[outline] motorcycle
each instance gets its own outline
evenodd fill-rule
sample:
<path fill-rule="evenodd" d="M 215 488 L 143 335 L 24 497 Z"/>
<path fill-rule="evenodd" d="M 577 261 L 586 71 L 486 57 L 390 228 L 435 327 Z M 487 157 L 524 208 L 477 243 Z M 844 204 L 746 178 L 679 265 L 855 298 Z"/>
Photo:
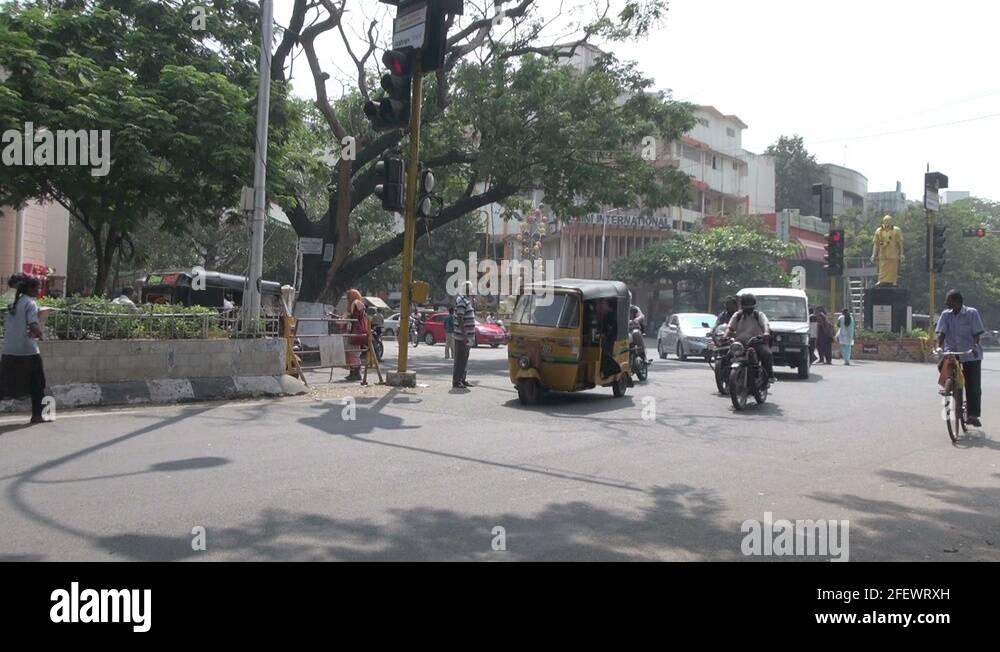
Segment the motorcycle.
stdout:
<path fill-rule="evenodd" d="M 730 349 L 731 362 L 728 386 L 730 398 L 735 409 L 741 411 L 745 409 L 748 396 L 752 393 L 757 404 L 763 404 L 768 396 L 769 382 L 767 375 L 759 359 L 756 351 L 753 347 L 765 339 L 760 336 L 754 336 L 745 345 L 737 341 L 732 342 Z"/>
<path fill-rule="evenodd" d="M 649 362 L 646 356 L 645 345 L 640 327 L 635 320 L 630 320 L 629 324 L 630 340 L 630 368 L 640 382 L 644 382 L 648 376 L 648 370 Z"/>
<path fill-rule="evenodd" d="M 727 395 L 731 361 L 730 354 L 731 340 L 726 335 L 728 328 L 728 324 L 720 324 L 713 331 L 711 335 L 712 344 L 709 359 L 709 365 L 714 374 L 718 392 L 723 395 Z"/>

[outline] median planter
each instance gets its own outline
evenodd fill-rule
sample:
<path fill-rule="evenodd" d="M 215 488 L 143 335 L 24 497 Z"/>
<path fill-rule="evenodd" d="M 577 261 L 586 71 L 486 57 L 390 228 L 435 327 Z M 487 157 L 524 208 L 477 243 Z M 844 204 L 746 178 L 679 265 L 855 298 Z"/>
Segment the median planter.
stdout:
<path fill-rule="evenodd" d="M 931 346 L 925 339 L 856 339 L 852 349 L 852 358 L 858 360 L 871 360 L 913 362 L 932 362 Z"/>

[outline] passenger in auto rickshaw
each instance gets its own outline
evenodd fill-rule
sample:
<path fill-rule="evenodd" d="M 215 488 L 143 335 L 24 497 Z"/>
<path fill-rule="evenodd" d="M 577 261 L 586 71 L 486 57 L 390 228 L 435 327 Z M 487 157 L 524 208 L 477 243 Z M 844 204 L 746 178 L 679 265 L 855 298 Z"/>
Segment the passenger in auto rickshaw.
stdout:
<path fill-rule="evenodd" d="M 588 331 L 591 335 L 593 343 L 599 343 L 601 348 L 601 374 L 606 377 L 619 373 L 622 369 L 613 357 L 615 342 L 617 338 L 616 300 L 603 298 L 593 301 L 586 302 L 585 307 L 587 318 Z"/>

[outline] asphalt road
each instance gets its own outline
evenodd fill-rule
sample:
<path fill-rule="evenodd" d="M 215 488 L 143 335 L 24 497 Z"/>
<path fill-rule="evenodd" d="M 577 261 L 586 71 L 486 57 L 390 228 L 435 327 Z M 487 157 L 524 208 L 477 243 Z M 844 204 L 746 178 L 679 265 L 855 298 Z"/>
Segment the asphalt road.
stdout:
<path fill-rule="evenodd" d="M 534 409 L 521 408 L 506 373 L 506 349 L 473 349 L 469 377 L 478 385 L 466 393 L 452 390 L 442 346 L 420 346 L 410 355 L 424 387 L 409 391 L 335 383 L 312 396 L 280 400 L 61 413 L 53 424 L 24 428 L 22 416 L 0 418 L 0 560 L 361 560 L 406 559 L 541 560 L 744 560 L 741 545 L 745 519 L 849 520 L 849 560 L 1000 560 L 1000 408 L 990 400 L 1000 389 L 1000 353 L 989 354 L 984 369 L 985 427 L 952 446 L 941 419 L 933 366 L 899 363 L 863 363 L 817 367 L 808 382 L 783 373 L 766 405 L 735 414 L 727 398 L 717 395 L 705 362 L 655 361 L 648 380 L 617 400 L 608 389 L 551 397 Z M 345 395 L 354 396 L 355 420 L 345 413 Z M 204 528 L 205 550 L 197 548 L 198 528 Z"/>

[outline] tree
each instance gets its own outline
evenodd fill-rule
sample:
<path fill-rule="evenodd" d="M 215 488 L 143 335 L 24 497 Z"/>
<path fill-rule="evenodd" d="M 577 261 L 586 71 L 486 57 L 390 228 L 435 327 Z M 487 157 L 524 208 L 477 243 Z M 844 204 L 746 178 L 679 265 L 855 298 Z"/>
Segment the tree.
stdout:
<path fill-rule="evenodd" d="M 651 82 L 633 67 L 607 55 L 585 73 L 563 64 L 592 39 L 620 40 L 644 36 L 667 12 L 661 1 L 628 1 L 616 16 L 605 3 L 603 11 L 587 18 L 576 36 L 560 46 L 543 45 L 547 27 L 559 16 L 541 15 L 539 0 L 503 0 L 499 2 L 466 3 L 466 15 L 452 23 L 444 68 L 426 80 L 421 159 L 444 182 L 444 206 L 439 218 L 418 226 L 418 233 L 434 232 L 491 203 L 510 204 L 525 190 L 541 186 L 551 209 L 563 219 L 607 205 L 641 205 L 651 210 L 664 205 L 683 203 L 688 193 L 688 177 L 674 168 L 653 166 L 640 157 L 640 144 L 647 135 L 669 143 L 693 125 L 690 107 L 651 91 Z M 334 261 L 306 260 L 301 298 L 333 302 L 345 288 L 402 253 L 403 236 L 396 234 L 364 243 L 362 218 L 376 185 L 373 163 L 386 154 L 406 152 L 403 130 L 373 133 L 360 107 L 371 95 L 379 21 L 373 20 L 359 32 L 367 35 L 360 45 L 349 38 L 343 20 L 351 12 L 347 2 L 296 0 L 289 25 L 274 53 L 272 78 L 285 81 L 289 57 L 301 46 L 316 88 L 316 106 L 335 147 L 355 138 L 356 157 L 339 159 L 330 177 L 329 194 L 319 205 L 306 199 L 296 183 L 287 183 L 276 192 L 299 237 L 321 237 L 334 247 Z M 329 74 L 322 69 L 315 47 L 318 37 L 337 31 L 353 64 L 350 91 L 332 101 L 326 89 Z"/>
<path fill-rule="evenodd" d="M 734 293 L 744 287 L 756 286 L 773 287 L 788 287 L 792 278 L 777 265 L 778 260 L 791 256 L 794 249 L 758 222 L 742 219 L 684 237 L 678 236 L 655 244 L 615 263 L 614 274 L 628 280 L 639 281 L 671 280 L 675 288 L 675 307 L 679 284 L 684 283 L 693 291 L 700 293 L 703 305 L 708 305 L 708 311 L 713 309 L 708 300 L 709 291 L 715 298 Z"/>
<path fill-rule="evenodd" d="M 131 257 L 137 247 L 132 234 L 147 221 L 161 222 L 167 231 L 179 232 L 192 223 L 215 221 L 238 201 L 240 187 L 246 184 L 253 166 L 255 68 L 259 9 L 251 0 L 178 1 L 165 4 L 151 0 L 79 0 L 57 3 L 46 0 L 29 0 L 4 6 L 0 13 L 0 63 L 10 74 L 0 91 L 0 134 L 9 130 L 24 132 L 30 122 L 37 128 L 36 142 L 60 130 L 108 132 L 111 162 L 106 175 L 93 176 L 91 168 L 71 165 L 9 165 L 15 150 L 12 141 L 2 143 L 5 164 L 0 169 L 0 203 L 19 204 L 29 198 L 49 199 L 63 205 L 91 237 L 95 262 L 95 293 L 108 291 L 116 256 Z M 275 88 L 274 148 L 282 143 L 283 85 Z M 206 30 L 192 29 L 195 8 L 210 3 Z"/>
<path fill-rule="evenodd" d="M 790 137 L 780 136 L 777 142 L 767 148 L 766 153 L 775 157 L 775 197 L 777 210 L 797 209 L 804 215 L 816 215 L 818 200 L 812 193 L 812 185 L 823 181 L 823 172 L 821 166 L 816 162 L 815 157 L 806 150 L 801 136 L 795 135 Z"/>

